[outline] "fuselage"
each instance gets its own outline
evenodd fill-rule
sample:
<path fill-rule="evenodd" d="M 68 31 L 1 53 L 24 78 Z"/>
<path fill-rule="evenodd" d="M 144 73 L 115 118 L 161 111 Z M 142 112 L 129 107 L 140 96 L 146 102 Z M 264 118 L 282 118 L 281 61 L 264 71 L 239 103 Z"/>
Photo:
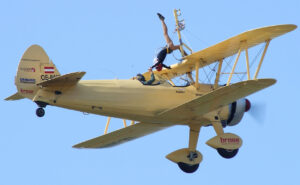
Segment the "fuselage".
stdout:
<path fill-rule="evenodd" d="M 151 120 L 153 123 L 153 117 L 166 110 L 174 108 L 182 104 L 211 91 L 211 85 L 201 85 L 200 90 L 196 90 L 195 86 L 179 87 L 173 86 L 166 82 L 156 85 L 144 85 L 137 80 L 80 80 L 77 85 L 66 90 L 62 90 L 62 94 L 57 96 L 55 103 L 51 103 L 51 105 L 67 108 L 84 112 L 127 119 L 131 120 L 144 121 Z M 156 120 L 159 122 L 162 120 Z"/>

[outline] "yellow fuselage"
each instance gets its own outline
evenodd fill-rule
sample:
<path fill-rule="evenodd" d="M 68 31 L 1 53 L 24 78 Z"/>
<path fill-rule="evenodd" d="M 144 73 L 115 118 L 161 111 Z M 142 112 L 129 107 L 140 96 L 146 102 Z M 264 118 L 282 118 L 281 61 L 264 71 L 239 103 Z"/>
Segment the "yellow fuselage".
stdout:
<path fill-rule="evenodd" d="M 49 103 L 52 105 L 85 112 L 114 117 L 145 122 L 150 121 L 163 122 L 168 120 L 155 120 L 155 115 L 166 110 L 171 109 L 211 91 L 211 85 L 201 85 L 200 90 L 197 91 L 194 86 L 182 87 L 174 87 L 167 83 L 156 85 L 144 85 L 137 80 L 81 80 L 76 86 L 72 87 L 67 90 L 63 91 L 61 95 L 57 95 L 56 99 L 56 103 Z"/>

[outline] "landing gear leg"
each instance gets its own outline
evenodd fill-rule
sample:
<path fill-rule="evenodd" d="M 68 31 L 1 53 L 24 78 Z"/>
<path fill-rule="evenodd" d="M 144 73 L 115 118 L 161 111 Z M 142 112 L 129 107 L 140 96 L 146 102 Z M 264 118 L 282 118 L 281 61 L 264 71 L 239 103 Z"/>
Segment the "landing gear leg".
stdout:
<path fill-rule="evenodd" d="M 220 155 L 224 158 L 228 159 L 233 158 L 237 154 L 239 149 L 233 149 L 229 150 L 231 149 L 220 148 L 216 148 L 216 149 L 219 154 Z M 223 131 L 222 123 L 215 122 L 217 123 L 213 123 L 213 126 L 215 131 L 217 135 L 221 135 L 224 134 L 224 129 Z"/>
<path fill-rule="evenodd" d="M 198 168 L 201 161 L 198 162 L 200 163 L 195 163 L 195 162 L 199 156 L 196 150 L 198 139 L 201 126 L 197 125 L 190 125 L 189 145 L 188 151 L 189 149 L 189 154 L 186 156 L 189 162 L 193 163 L 195 164 L 190 164 L 182 162 L 179 162 L 177 163 L 180 169 L 185 172 L 187 173 L 191 173 L 195 172 Z M 202 159 L 202 156 L 201 157 Z"/>

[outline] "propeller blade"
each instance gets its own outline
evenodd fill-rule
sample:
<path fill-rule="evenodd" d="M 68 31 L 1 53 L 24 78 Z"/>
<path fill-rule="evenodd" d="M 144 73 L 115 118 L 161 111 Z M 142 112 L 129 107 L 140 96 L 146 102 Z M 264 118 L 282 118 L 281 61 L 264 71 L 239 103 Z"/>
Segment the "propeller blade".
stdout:
<path fill-rule="evenodd" d="M 264 120 L 265 120 L 266 108 L 266 103 L 260 102 L 254 102 L 256 103 L 252 103 L 251 108 L 248 112 L 251 117 L 258 123 L 263 124 Z"/>

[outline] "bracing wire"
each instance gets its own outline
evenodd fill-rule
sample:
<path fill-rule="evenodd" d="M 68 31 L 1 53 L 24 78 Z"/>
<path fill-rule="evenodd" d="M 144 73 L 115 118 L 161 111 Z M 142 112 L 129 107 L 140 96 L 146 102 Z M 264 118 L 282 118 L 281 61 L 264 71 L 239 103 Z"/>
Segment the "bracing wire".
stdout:
<path fill-rule="evenodd" d="M 188 33 L 194 37 L 198 40 L 208 45 L 211 45 L 209 43 L 201 39 L 196 35 L 192 33 L 189 29 L 185 28 L 187 29 L 185 29 L 187 32 Z"/>
<path fill-rule="evenodd" d="M 265 46 L 266 45 L 262 45 L 262 46 L 256 55 L 251 62 L 249 66 L 249 68 L 251 68 L 255 62 L 256 60 L 257 62 L 257 59 L 261 54 Z M 245 79 L 243 78 L 247 75 L 245 74 L 243 74 L 242 79 Z"/>

